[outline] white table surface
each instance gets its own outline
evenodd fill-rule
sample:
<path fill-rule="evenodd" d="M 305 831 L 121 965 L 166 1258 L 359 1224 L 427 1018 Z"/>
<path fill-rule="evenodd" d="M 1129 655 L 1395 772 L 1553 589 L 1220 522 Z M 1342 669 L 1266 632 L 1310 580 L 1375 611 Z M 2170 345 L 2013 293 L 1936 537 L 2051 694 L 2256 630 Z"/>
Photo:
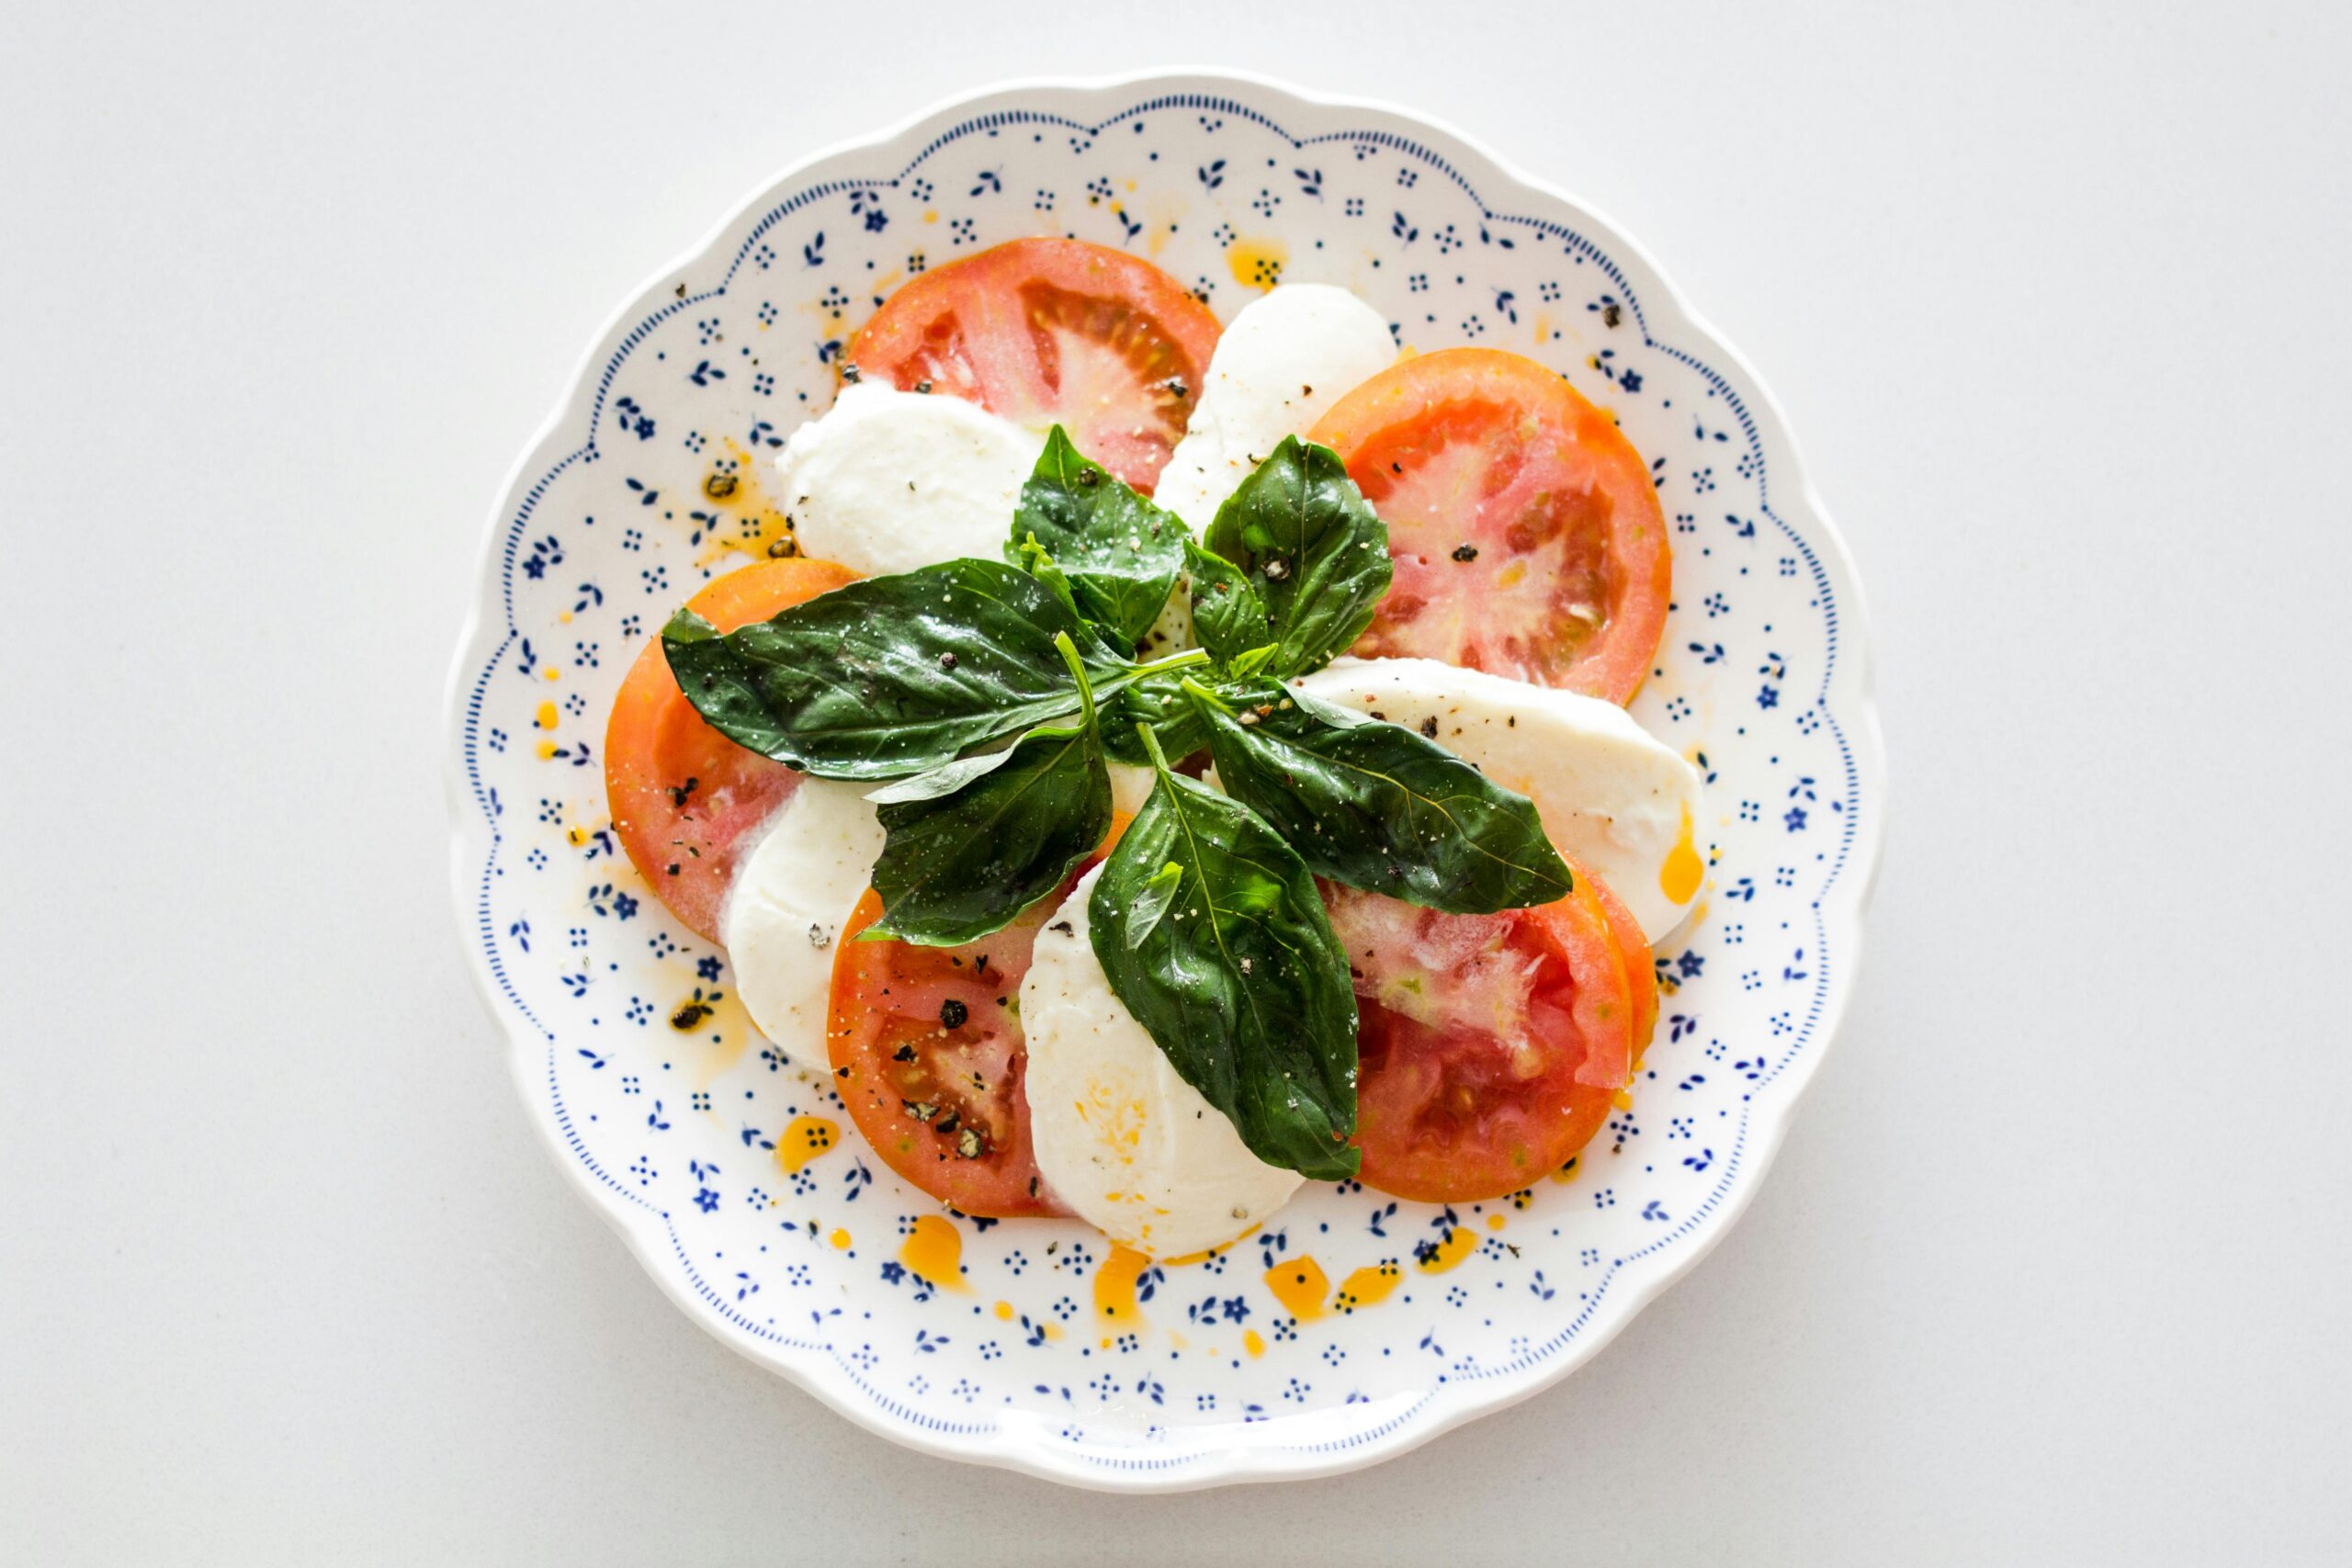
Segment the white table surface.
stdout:
<path fill-rule="evenodd" d="M 2329 5 L 1625 6 L 1310 5 L 628 6 L 215 7 L 12 3 L 0 11 L 0 581 L 8 892 L 1 900 L 0 1557 L 12 1561 L 1512 1562 L 2345 1561 L 2352 1553 L 2350 1030 L 2346 1026 L 2347 439 L 2352 439 L 2347 13 Z M 1866 960 L 1847 1024 L 1762 1194 L 1727 1242 L 1569 1383 L 1367 1473 L 1278 1488 L 1120 1500 L 909 1455 L 733 1357 L 670 1306 L 539 1146 L 462 964 L 444 845 L 442 687 L 489 505 L 594 330 L 642 280 L 785 163 L 991 79 L 1210 60 L 1419 106 L 1579 193 L 1634 233 L 1777 392 L 1870 591 L 1896 794 Z"/>

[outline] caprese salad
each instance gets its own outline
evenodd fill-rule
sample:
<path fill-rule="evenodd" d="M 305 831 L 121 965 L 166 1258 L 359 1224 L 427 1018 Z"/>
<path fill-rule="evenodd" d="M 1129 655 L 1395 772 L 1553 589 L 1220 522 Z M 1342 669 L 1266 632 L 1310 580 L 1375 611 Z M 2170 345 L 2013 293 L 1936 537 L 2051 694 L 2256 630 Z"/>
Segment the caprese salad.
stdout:
<path fill-rule="evenodd" d="M 1458 1202 L 1509 1195 L 1576 1156 L 1624 1097 L 1658 1010 L 1649 945 L 1682 920 L 1702 882 L 1699 774 L 1623 711 L 1656 656 L 1668 604 L 1670 551 L 1648 468 L 1608 416 L 1533 360 L 1476 347 L 1400 355 L 1387 321 L 1340 287 L 1277 286 L 1226 324 L 1148 261 L 1074 240 L 1013 242 L 914 278 L 853 338 L 833 407 L 788 436 L 769 482 L 790 528 L 763 560 L 708 582 L 643 651 L 620 688 L 607 728 L 607 791 L 616 835 L 650 886 L 684 924 L 727 948 L 752 1020 L 793 1061 L 821 1070 L 877 1155 L 911 1184 L 970 1216 L 1077 1215 L 1147 1255 L 1214 1248 L 1267 1219 L 1307 1179 L 1351 1179 L 1410 1199 Z"/>

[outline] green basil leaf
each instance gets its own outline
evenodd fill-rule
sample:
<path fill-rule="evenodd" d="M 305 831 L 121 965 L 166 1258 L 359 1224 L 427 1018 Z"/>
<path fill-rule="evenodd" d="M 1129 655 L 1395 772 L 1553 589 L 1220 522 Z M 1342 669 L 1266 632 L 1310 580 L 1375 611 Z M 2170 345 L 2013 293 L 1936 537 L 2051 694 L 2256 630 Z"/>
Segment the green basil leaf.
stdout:
<path fill-rule="evenodd" d="M 1070 637 L 1082 650 L 1098 694 L 1108 696 L 1134 680 L 1137 667 L 1108 651 L 1066 603 L 1032 574 L 993 560 L 962 559 L 900 574 L 863 580 L 723 636 L 684 610 L 662 632 L 665 653 L 682 691 L 708 722 L 741 745 L 821 777 L 876 780 L 908 776 L 949 761 L 970 748 L 1006 739 L 1076 710 L 1080 700 L 1053 642 L 1057 633 Z"/>
<path fill-rule="evenodd" d="M 1178 1073 L 1230 1118 L 1246 1145 L 1265 1162 L 1328 1180 L 1354 1175 L 1360 1157 L 1349 1143 L 1356 1124 L 1357 1009 L 1344 952 L 1331 930 L 1310 871 L 1281 834 L 1239 802 L 1172 773 L 1157 755 L 1155 788 L 1105 865 L 1090 899 L 1091 942 L 1114 992 L 1166 1054 Z M 1170 893 L 1159 893 L 1171 863 L 1179 869 Z"/>
<path fill-rule="evenodd" d="M 1228 663 L 1241 653 L 1274 642 L 1264 603 L 1241 570 L 1226 558 L 1188 543 L 1186 563 L 1194 636 L 1219 663 Z"/>
<path fill-rule="evenodd" d="M 1263 604 L 1272 635 L 1253 639 L 1280 643 L 1272 670 L 1280 677 L 1309 672 L 1346 649 L 1362 635 L 1392 580 L 1386 529 L 1330 449 L 1287 436 L 1219 509 L 1203 541 L 1210 551 L 1240 568 Z"/>
<path fill-rule="evenodd" d="M 1243 652 L 1224 662 L 1227 675 L 1233 679 L 1245 679 L 1255 676 L 1270 663 L 1279 649 L 1277 645 L 1268 644 Z"/>
<path fill-rule="evenodd" d="M 1113 815 L 1111 789 L 1099 728 L 1076 649 L 1066 636 L 1058 646 L 1085 703 L 1080 723 L 1035 728 L 985 769 L 969 772 L 959 787 L 917 798 L 882 800 L 877 816 L 888 838 L 871 875 L 884 910 L 865 934 L 936 946 L 960 945 L 1001 930 L 1037 900 L 1051 894 L 1109 831 Z M 960 766 L 952 763 L 922 778 L 934 781 Z M 905 791 L 903 784 L 876 794 L 886 797 Z"/>
<path fill-rule="evenodd" d="M 1063 604 L 1072 616 L 1082 620 L 1086 615 L 1078 602 L 1072 583 L 1049 551 L 1034 535 L 1029 535 L 1017 555 L 1008 547 L 1008 558 L 1037 579 Z"/>
<path fill-rule="evenodd" d="M 1152 505 L 1117 478 L 1079 453 L 1057 424 L 1022 492 L 1006 550 L 1007 559 L 1022 565 L 1025 547 L 1033 538 L 1061 566 L 1081 612 L 1125 647 L 1132 648 L 1148 630 L 1167 603 L 1182 563 L 1189 536 L 1181 519 Z"/>
<path fill-rule="evenodd" d="M 1139 945 L 1156 928 L 1172 904 L 1182 880 L 1182 865 L 1171 860 L 1139 888 L 1128 909 L 1125 942 L 1130 948 Z"/>
<path fill-rule="evenodd" d="M 1262 681 L 1222 683 L 1215 693 L 1187 681 L 1188 694 L 1210 728 L 1209 742 L 1219 782 L 1233 797 L 1257 811 L 1318 875 L 1427 908 L 1453 913 L 1482 913 L 1549 903 L 1571 891 L 1571 872 L 1546 838 L 1532 802 L 1487 780 L 1478 770 L 1415 731 Z"/>
<path fill-rule="evenodd" d="M 1151 759 L 1135 727 L 1140 725 L 1150 727 L 1166 755 L 1182 760 L 1207 746 L 1207 726 L 1182 690 L 1180 671 L 1166 671 L 1142 676 L 1104 705 L 1104 741 L 1111 759 L 1130 766 L 1148 766 Z"/>
<path fill-rule="evenodd" d="M 1012 759 L 1012 749 L 1006 749 L 961 758 L 866 793 L 865 799 L 876 806 L 933 800 L 960 790 L 978 778 L 1007 764 Z"/>

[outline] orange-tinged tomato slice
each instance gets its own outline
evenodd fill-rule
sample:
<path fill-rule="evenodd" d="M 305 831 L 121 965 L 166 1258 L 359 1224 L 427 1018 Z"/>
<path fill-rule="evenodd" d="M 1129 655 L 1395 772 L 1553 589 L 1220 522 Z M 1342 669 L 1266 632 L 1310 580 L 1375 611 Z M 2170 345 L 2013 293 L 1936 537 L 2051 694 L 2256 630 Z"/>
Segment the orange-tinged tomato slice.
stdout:
<path fill-rule="evenodd" d="M 1419 1201 L 1462 1202 L 1502 1197 L 1560 1167 L 1599 1131 L 1629 1076 L 1635 1007 L 1622 953 L 1592 880 L 1579 876 L 1574 892 L 1550 905 L 1487 915 L 1452 915 L 1328 884 L 1323 888 L 1334 929 L 1348 954 L 1359 1003 L 1359 1143 L 1364 1184 Z"/>
<path fill-rule="evenodd" d="M 1190 418 L 1220 329 L 1214 316 L 1173 278 L 1139 256 L 1069 238 L 1015 240 L 921 275 L 898 290 L 853 338 L 846 357 L 862 377 L 884 378 L 901 390 L 925 390 L 964 398 L 1025 426 L 1062 423 L 1080 451 L 1148 494 Z"/>
<path fill-rule="evenodd" d="M 869 888 L 844 927 L 834 962 L 827 1039 L 836 1089 L 859 1130 L 890 1168 L 914 1186 L 967 1214 L 987 1218 L 1065 1213 L 1037 1174 L 1024 1084 L 1026 1054 L 1017 1010 L 1019 988 L 1032 961 L 1035 937 L 1087 869 L 1109 852 L 1129 819 L 1117 813 L 1106 841 L 1051 895 L 1005 929 L 972 943 L 952 948 L 925 947 L 893 940 L 854 941 L 881 916 L 881 898 Z"/>
<path fill-rule="evenodd" d="M 1310 439 L 1332 447 L 1388 528 L 1396 579 L 1354 652 L 1363 657 L 1424 657 L 1625 703 L 1639 687 L 1660 642 L 1670 595 L 1670 548 L 1649 469 L 1613 422 L 1540 363 L 1504 351 L 1464 348 L 1405 359 L 1351 391 L 1315 427 Z"/>
<path fill-rule="evenodd" d="M 720 910 L 748 836 L 770 817 L 797 785 L 800 774 L 726 738 L 707 724 L 678 688 L 657 637 L 647 642 L 619 688 L 607 725 L 605 759 L 608 806 L 616 837 L 650 889 L 686 926 L 717 942 Z M 855 574 L 834 563 L 795 558 L 753 563 L 713 581 L 688 600 L 688 606 L 724 632 L 768 617 L 855 580 Z"/>

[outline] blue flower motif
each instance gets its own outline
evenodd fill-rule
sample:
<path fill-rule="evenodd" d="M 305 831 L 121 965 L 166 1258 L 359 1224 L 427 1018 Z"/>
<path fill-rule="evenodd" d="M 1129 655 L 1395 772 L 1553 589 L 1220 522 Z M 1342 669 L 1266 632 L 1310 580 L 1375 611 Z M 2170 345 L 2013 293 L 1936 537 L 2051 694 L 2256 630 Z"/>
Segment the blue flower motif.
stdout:
<path fill-rule="evenodd" d="M 714 955 L 707 955 L 696 962 L 695 971 L 699 978 L 707 982 L 716 982 L 720 976 L 722 970 L 721 961 Z"/>
<path fill-rule="evenodd" d="M 1777 706 L 1780 694 L 1777 688 L 1767 683 L 1760 688 L 1757 700 L 1758 707 L 1768 709 Z"/>
<path fill-rule="evenodd" d="M 1802 829 L 1805 827 L 1807 818 L 1804 809 L 1800 807 L 1792 807 L 1786 814 L 1784 820 L 1788 831 L 1794 832 Z"/>
<path fill-rule="evenodd" d="M 1622 373 L 1618 378 L 1618 384 L 1625 393 L 1636 393 L 1640 390 L 1643 379 L 1639 373 L 1629 369 Z"/>
<path fill-rule="evenodd" d="M 616 894 L 613 902 L 614 912 L 618 919 L 625 920 L 632 918 L 639 908 L 639 903 L 636 898 L 626 893 Z"/>
<path fill-rule="evenodd" d="M 713 1190 L 704 1187 L 695 1193 L 695 1201 L 697 1207 L 702 1213 L 715 1213 L 719 1205 L 719 1195 Z"/>

